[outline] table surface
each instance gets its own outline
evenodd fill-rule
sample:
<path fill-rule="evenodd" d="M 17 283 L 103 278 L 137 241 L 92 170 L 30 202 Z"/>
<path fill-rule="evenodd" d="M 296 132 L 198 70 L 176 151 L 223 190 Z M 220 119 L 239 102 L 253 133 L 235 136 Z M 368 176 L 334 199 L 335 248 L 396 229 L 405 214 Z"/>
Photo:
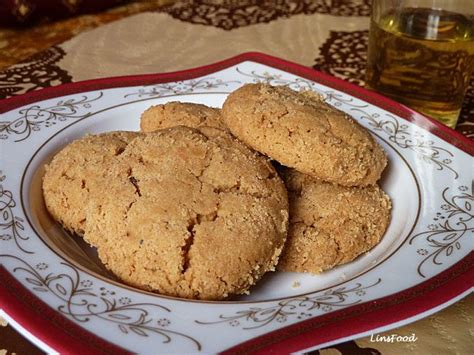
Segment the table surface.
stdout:
<path fill-rule="evenodd" d="M 326 0 L 307 2 L 282 1 L 258 2 L 253 0 L 231 1 L 192 0 L 173 2 L 169 0 L 136 1 L 92 16 L 88 15 L 22 29 L 0 29 L 0 99 L 64 83 L 111 76 L 175 71 L 207 64 L 248 51 L 260 51 L 305 65 L 363 86 L 368 35 L 370 0 L 349 0 L 334 2 L 330 6 Z M 404 335 L 417 334 L 417 343 L 373 343 L 368 337 L 340 344 L 315 352 L 323 354 L 389 354 L 405 351 L 416 353 L 445 353 L 468 354 L 472 348 L 474 332 L 472 318 L 474 307 L 473 295 L 427 318 L 386 333 Z M 41 352 L 4 322 L 0 325 L 0 348 L 19 354 L 33 354 Z M 464 104 L 457 130 L 469 138 L 474 138 L 474 76 Z M 228 46 L 216 46 L 215 43 L 230 43 Z"/>

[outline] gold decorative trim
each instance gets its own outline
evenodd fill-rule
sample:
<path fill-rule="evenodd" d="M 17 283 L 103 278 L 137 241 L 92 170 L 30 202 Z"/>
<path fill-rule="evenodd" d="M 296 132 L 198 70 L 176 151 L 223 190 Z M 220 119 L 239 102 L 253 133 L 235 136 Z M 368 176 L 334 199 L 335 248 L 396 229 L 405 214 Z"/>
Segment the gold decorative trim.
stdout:
<path fill-rule="evenodd" d="M 115 326 L 124 334 L 135 334 L 147 338 L 151 333 L 160 335 L 163 339 L 163 344 L 170 344 L 175 337 L 181 337 L 192 343 L 197 351 L 203 350 L 200 342 L 188 335 L 168 328 L 173 323 L 165 315 L 172 312 L 169 308 L 153 303 L 134 303 L 130 297 L 122 297 L 113 290 L 106 287 L 101 287 L 94 291 L 94 281 L 87 279 L 82 279 L 79 271 L 70 263 L 60 262 L 62 272 L 49 271 L 50 265 L 46 262 L 40 262 L 33 266 L 16 256 L 5 254 L 0 254 L 0 258 L 7 258 L 15 261 L 20 265 L 13 269 L 13 273 L 22 273 L 27 284 L 36 292 L 47 293 L 55 298 L 59 303 L 56 310 L 80 323 L 86 323 L 94 319 L 104 320 L 109 326 Z"/>
<path fill-rule="evenodd" d="M 81 99 L 71 99 L 58 101 L 55 105 L 44 107 L 36 105 L 21 109 L 19 112 L 20 117 L 12 121 L 6 121 L 0 122 L 0 138 L 5 140 L 12 136 L 19 137 L 13 142 L 18 142 L 26 140 L 33 132 L 39 131 L 43 128 L 48 128 L 58 123 L 71 119 L 80 119 L 90 116 L 93 112 L 88 112 L 84 114 L 79 114 L 80 108 L 91 108 L 91 103 L 97 101 L 104 95 L 100 91 L 98 96 L 93 98 L 89 98 L 84 94 Z"/>
<path fill-rule="evenodd" d="M 462 248 L 460 240 L 470 235 L 473 237 L 474 229 L 474 223 L 469 227 L 468 223 L 474 220 L 474 198 L 473 194 L 474 186 L 474 182 L 472 182 L 469 192 L 469 187 L 462 185 L 457 188 L 460 193 L 448 197 L 448 191 L 455 189 L 452 187 L 447 187 L 443 190 L 442 195 L 444 203 L 440 205 L 441 211 L 438 211 L 432 219 L 433 223 L 427 226 L 428 230 L 418 233 L 411 238 L 409 242 L 410 246 L 419 237 L 425 237 L 429 249 L 423 248 L 417 249 L 417 252 L 423 259 L 417 267 L 418 274 L 426 279 L 426 274 L 423 269 L 429 261 L 435 266 L 443 265 L 443 258 L 449 258 Z"/>
<path fill-rule="evenodd" d="M 17 205 L 13 197 L 13 193 L 9 190 L 4 189 L 2 182 L 7 178 L 0 170 L 0 241 L 8 241 L 13 240 L 20 251 L 29 254 L 34 254 L 34 251 L 29 250 L 20 244 L 29 240 L 29 237 L 22 235 L 25 229 L 24 224 L 24 219 L 14 214 L 13 208 Z"/>
<path fill-rule="evenodd" d="M 207 90 L 229 86 L 229 84 L 240 84 L 240 81 L 225 81 L 211 77 L 206 77 L 195 80 L 189 80 L 176 82 L 151 85 L 142 88 L 135 92 L 124 95 L 124 98 L 133 96 L 154 98 L 158 97 L 162 97 L 165 95 L 183 95 L 193 93 L 198 89 Z"/>
<path fill-rule="evenodd" d="M 314 295 L 301 297 L 297 297 L 283 300 L 274 305 L 267 307 L 252 307 L 248 309 L 236 311 L 234 315 L 220 315 L 218 320 L 212 321 L 203 321 L 195 320 L 196 324 L 206 325 L 226 323 L 232 327 L 239 327 L 243 330 L 260 328 L 275 322 L 281 323 L 285 323 L 290 320 L 303 320 L 314 316 L 313 311 L 321 310 L 325 312 L 331 311 L 335 308 L 352 306 L 362 302 L 361 296 L 365 295 L 367 290 L 378 285 L 382 282 L 381 277 L 375 282 L 364 287 L 360 282 L 351 287 L 345 286 L 337 288 L 332 288 Z M 349 300 L 353 294 L 360 297 L 353 300 Z"/>

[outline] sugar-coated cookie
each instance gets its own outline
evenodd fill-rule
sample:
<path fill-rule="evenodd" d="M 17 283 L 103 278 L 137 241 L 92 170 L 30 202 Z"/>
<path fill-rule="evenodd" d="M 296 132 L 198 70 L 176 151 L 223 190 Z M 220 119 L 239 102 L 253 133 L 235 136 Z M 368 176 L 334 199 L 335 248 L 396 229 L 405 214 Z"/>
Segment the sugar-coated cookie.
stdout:
<path fill-rule="evenodd" d="M 363 186 L 375 184 L 387 163 L 387 159 L 383 150 L 375 141 L 368 131 L 347 115 L 325 103 L 317 94 L 310 92 L 299 93 L 283 86 L 271 86 L 267 84 L 247 84 L 230 94 L 223 105 L 222 114 L 224 122 L 233 135 L 254 149 L 289 167 L 322 180 L 348 186 Z"/>
<path fill-rule="evenodd" d="M 274 270 L 287 235 L 288 215 L 287 192 L 281 179 L 268 161 L 222 130 L 206 127 L 198 130 L 180 126 L 141 135 L 129 144 L 107 176 L 107 188 L 104 193 L 93 196 L 88 206 L 85 239 L 98 249 L 99 256 L 106 266 L 126 283 L 144 289 L 172 296 L 199 299 L 218 300 L 232 295 L 244 293 L 267 271 Z"/>
<path fill-rule="evenodd" d="M 349 262 L 378 244 L 386 230 L 390 220 L 391 203 L 389 197 L 376 185 L 364 187 L 346 187 L 321 181 L 291 169 L 284 168 L 279 170 L 288 190 L 290 207 L 290 223 L 287 241 L 278 265 L 278 270 L 285 271 L 319 273 L 341 264 Z"/>
<path fill-rule="evenodd" d="M 138 136 L 137 132 L 118 131 L 95 135 L 89 135 L 72 142 L 55 155 L 51 162 L 45 166 L 45 174 L 43 178 L 43 193 L 46 206 L 50 214 L 69 231 L 80 235 L 84 233 L 85 219 L 85 207 L 91 194 L 100 192 L 103 187 L 102 177 L 109 167 L 112 160 L 123 151 L 129 142 Z"/>
<path fill-rule="evenodd" d="M 140 126 L 142 132 L 152 132 L 160 129 L 172 127 L 180 125 L 197 128 L 203 126 L 207 126 L 226 129 L 220 116 L 220 109 L 213 108 L 200 104 L 181 102 L 168 102 L 168 103 L 149 107 L 141 116 Z"/>

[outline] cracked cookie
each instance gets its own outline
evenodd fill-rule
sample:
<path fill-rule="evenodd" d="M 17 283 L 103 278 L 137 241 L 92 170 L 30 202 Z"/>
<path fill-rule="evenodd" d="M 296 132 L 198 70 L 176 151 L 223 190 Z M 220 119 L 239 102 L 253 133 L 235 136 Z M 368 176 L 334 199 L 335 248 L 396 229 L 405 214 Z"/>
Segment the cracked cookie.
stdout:
<path fill-rule="evenodd" d="M 279 168 L 280 175 L 283 179 L 288 190 L 290 210 L 290 222 L 287 241 L 278 265 L 278 270 L 285 271 L 319 273 L 341 264 L 349 262 L 378 244 L 388 226 L 390 219 L 391 202 L 388 196 L 376 185 L 364 187 L 346 187 L 325 182 L 300 173 L 293 169 Z"/>
<path fill-rule="evenodd" d="M 43 193 L 46 206 L 53 218 L 60 222 L 67 231 L 81 235 L 83 234 L 85 223 L 85 207 L 90 196 L 102 188 L 100 178 L 108 168 L 110 160 L 122 152 L 130 141 L 139 136 L 137 132 L 118 131 L 95 135 L 86 136 L 73 142 L 56 154 L 50 163 L 45 166 L 45 174 L 43 178 Z"/>
<path fill-rule="evenodd" d="M 133 286 L 167 295 L 197 299 L 216 300 L 244 293 L 268 271 L 274 270 L 286 239 L 288 220 L 288 207 L 287 192 L 281 179 L 268 161 L 222 130 L 206 127 L 196 129 L 180 126 L 141 135 L 127 146 L 107 175 L 107 187 L 103 193 L 93 196 L 88 206 L 85 239 L 97 248 L 99 256 L 105 265 L 123 281 Z"/>
<path fill-rule="evenodd" d="M 325 103 L 317 94 L 310 92 L 299 93 L 283 86 L 273 86 L 266 84 L 247 84 L 230 94 L 223 105 L 222 114 L 224 123 L 237 138 L 256 150 L 287 166 L 325 181 L 347 186 L 363 186 L 375 184 L 387 163 L 387 159 L 383 150 L 375 141 L 368 131 L 347 115 Z"/>
<path fill-rule="evenodd" d="M 169 103 L 153 106 L 144 111 L 141 116 L 140 125 L 141 131 L 146 132 L 152 132 L 161 129 L 181 125 L 195 128 L 203 126 L 215 127 L 226 130 L 227 129 L 223 123 L 220 114 L 220 109 L 212 108 L 201 104 L 178 102 L 169 102 Z"/>

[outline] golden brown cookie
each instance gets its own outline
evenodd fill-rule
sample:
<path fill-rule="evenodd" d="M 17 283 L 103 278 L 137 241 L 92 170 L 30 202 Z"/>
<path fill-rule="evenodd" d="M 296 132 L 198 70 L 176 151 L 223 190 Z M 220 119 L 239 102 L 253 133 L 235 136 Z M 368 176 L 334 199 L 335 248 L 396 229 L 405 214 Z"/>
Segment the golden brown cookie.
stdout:
<path fill-rule="evenodd" d="M 199 130 L 179 126 L 142 135 L 129 144 L 108 176 L 107 189 L 92 198 L 88 209 L 85 239 L 98 248 L 99 256 L 106 266 L 126 283 L 143 289 L 180 297 L 202 299 L 222 299 L 231 295 L 244 293 L 266 272 L 274 269 L 286 239 L 288 219 L 288 207 L 287 192 L 281 179 L 268 161 L 239 142 L 229 134 L 219 129 L 204 127 Z"/>
<path fill-rule="evenodd" d="M 275 87 L 265 84 L 247 84 L 230 94 L 224 104 L 222 111 L 223 121 L 235 136 L 256 150 L 265 154 L 284 165 L 323 180 L 347 186 L 362 186 L 374 184 L 379 178 L 387 162 L 385 153 L 372 137 L 369 132 L 348 116 L 325 103 L 318 95 L 310 92 L 298 93 L 284 86 Z"/>
<path fill-rule="evenodd" d="M 389 197 L 376 185 L 364 187 L 346 187 L 321 181 L 291 169 L 278 169 L 288 190 L 290 207 L 290 223 L 287 241 L 278 265 L 278 270 L 287 271 L 319 273 L 338 265 L 349 262 L 378 244 L 389 224 L 391 204 Z"/>
<path fill-rule="evenodd" d="M 153 106 L 148 109 L 142 114 L 140 123 L 141 131 L 146 132 L 152 132 L 161 129 L 181 125 L 195 128 L 205 126 L 220 128 L 225 130 L 227 129 L 222 121 L 220 114 L 220 109 L 213 108 L 200 104 L 176 102 L 169 102 L 169 103 Z"/>
<path fill-rule="evenodd" d="M 82 235 L 84 230 L 85 218 L 85 207 L 91 194 L 97 193 L 97 186 L 102 189 L 102 176 L 107 170 L 111 160 L 122 152 L 130 141 L 139 134 L 135 132 L 118 131 L 95 135 L 90 135 L 74 141 L 68 145 L 55 155 L 51 162 L 45 166 L 45 174 L 43 178 L 43 193 L 46 206 L 50 214 L 65 227 L 68 231 Z"/>

